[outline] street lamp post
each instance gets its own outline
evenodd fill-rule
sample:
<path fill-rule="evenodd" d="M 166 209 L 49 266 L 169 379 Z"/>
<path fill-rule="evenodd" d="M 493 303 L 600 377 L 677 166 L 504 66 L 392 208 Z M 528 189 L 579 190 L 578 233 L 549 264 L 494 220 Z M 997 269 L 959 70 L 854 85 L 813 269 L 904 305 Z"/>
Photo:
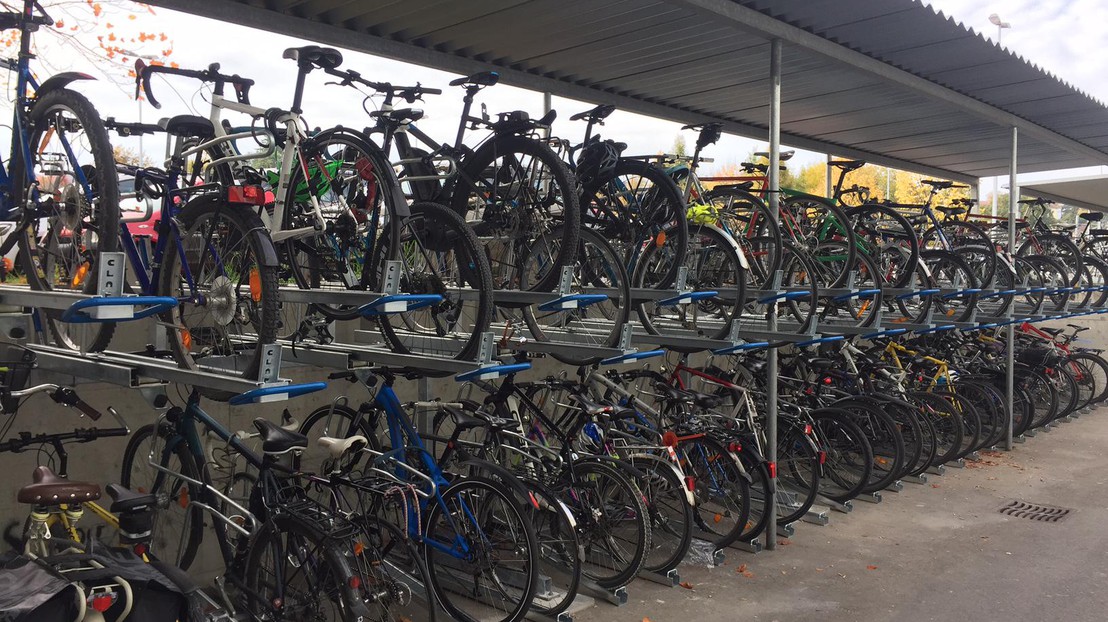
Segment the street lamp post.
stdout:
<path fill-rule="evenodd" d="M 988 18 L 991 23 L 997 27 L 998 31 L 998 36 L 997 41 L 998 45 L 1002 45 L 1002 33 L 1003 29 L 1011 28 L 1011 24 L 1007 22 L 1002 21 L 998 14 L 993 13 Z"/>

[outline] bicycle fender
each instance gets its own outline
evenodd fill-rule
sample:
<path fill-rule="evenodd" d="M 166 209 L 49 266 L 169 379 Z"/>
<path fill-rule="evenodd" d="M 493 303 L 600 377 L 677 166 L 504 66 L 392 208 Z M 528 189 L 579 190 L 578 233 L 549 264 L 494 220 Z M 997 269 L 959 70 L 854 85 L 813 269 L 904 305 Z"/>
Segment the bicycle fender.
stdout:
<path fill-rule="evenodd" d="M 632 466 L 636 460 L 640 460 L 649 462 L 660 463 L 664 468 L 668 468 L 682 484 L 682 488 L 686 500 L 690 507 L 696 507 L 695 496 L 688 486 L 688 479 L 685 475 L 673 462 L 664 459 L 656 455 L 648 454 L 633 454 L 629 456 Z"/>
<path fill-rule="evenodd" d="M 459 458 L 459 463 L 472 467 L 479 472 L 492 475 L 497 480 L 511 488 L 513 493 L 517 495 L 521 498 L 533 502 L 529 491 L 510 470 L 504 467 L 495 463 L 482 459 L 471 457 Z"/>
<path fill-rule="evenodd" d="M 51 91 L 57 90 L 65 87 L 72 82 L 80 80 L 95 80 L 96 78 L 90 75 L 79 72 L 63 72 L 50 77 L 39 86 L 35 93 L 35 97 L 39 98 Z"/>
<path fill-rule="evenodd" d="M 705 225 L 696 225 L 701 228 L 712 229 L 718 232 L 724 239 L 728 241 L 732 250 L 738 257 L 741 265 L 744 270 L 750 270 L 750 264 L 741 247 L 735 241 L 732 235 L 726 232 L 720 227 L 714 224 L 707 224 Z"/>
<path fill-rule="evenodd" d="M 575 461 L 580 463 L 595 462 L 605 463 L 615 467 L 624 472 L 624 474 L 630 476 L 636 483 L 645 478 L 645 473 L 624 460 L 620 460 L 609 456 L 580 456 Z"/>

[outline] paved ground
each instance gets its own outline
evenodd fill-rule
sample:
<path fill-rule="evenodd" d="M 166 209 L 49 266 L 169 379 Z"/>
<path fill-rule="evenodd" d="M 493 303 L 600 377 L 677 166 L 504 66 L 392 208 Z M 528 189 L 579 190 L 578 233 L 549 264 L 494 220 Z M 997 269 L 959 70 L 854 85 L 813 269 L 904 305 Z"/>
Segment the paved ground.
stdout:
<path fill-rule="evenodd" d="M 640 580 L 629 586 L 629 604 L 619 609 L 602 603 L 577 614 L 577 622 L 618 621 L 690 621 L 705 622 L 743 620 L 897 621 L 952 620 L 1104 620 L 1108 615 L 1108 569 L 1103 562 L 1108 551 L 1108 465 L 1108 407 L 1017 445 L 1013 453 L 991 452 L 962 470 L 954 469 L 923 484 L 907 484 L 903 493 L 887 493 L 881 505 L 860 503 L 850 515 L 833 513 L 828 527 L 800 523 L 793 538 L 779 541 L 778 551 L 750 554 L 729 549 L 724 565 L 716 568 L 687 564 L 679 569 L 685 587 L 668 588 Z M 1051 524 L 1004 516 L 997 511 L 1005 502 L 1016 499 L 1071 508 L 1075 511 L 1062 523 Z"/>

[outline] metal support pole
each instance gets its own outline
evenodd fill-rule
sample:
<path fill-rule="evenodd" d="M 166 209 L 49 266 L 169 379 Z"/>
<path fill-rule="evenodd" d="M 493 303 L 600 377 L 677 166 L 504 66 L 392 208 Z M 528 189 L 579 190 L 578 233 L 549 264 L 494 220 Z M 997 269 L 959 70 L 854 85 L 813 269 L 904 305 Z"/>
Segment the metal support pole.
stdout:
<path fill-rule="evenodd" d="M 765 534 L 765 548 L 773 551 L 776 547 L 776 483 L 778 396 L 778 348 L 770 348 L 768 354 L 767 375 L 767 459 L 771 467 L 770 498 L 765 500 L 765 510 L 768 515 L 767 528 Z M 779 220 L 780 160 L 781 85 L 782 41 L 774 38 L 771 42 L 771 61 L 770 65 L 771 79 L 769 134 L 769 185 L 770 211 L 775 220 Z M 769 306 L 768 330 L 774 333 L 777 329 L 777 302 Z M 828 183 L 830 184 L 830 164 L 828 170 Z"/>
<path fill-rule="evenodd" d="M 549 92 L 543 92 L 543 112 L 544 116 L 549 113 L 552 108 L 552 94 Z M 550 137 L 551 128 L 547 127 L 545 131 L 546 139 Z"/>
<path fill-rule="evenodd" d="M 1016 223 L 1020 193 L 1017 177 L 1018 159 L 1018 128 L 1013 126 L 1012 131 L 1010 174 L 1010 204 L 1008 222 L 1008 253 L 1015 254 Z M 1014 411 L 1014 351 L 1015 325 L 1010 323 L 1007 327 L 1006 367 L 1006 398 L 1010 414 Z M 1013 447 L 1013 417 L 1010 415 L 1005 438 L 1005 449 L 1010 451 Z M 994 206 L 996 200 L 994 195 Z"/>
<path fill-rule="evenodd" d="M 832 179 L 833 173 L 833 168 L 831 164 L 833 160 L 833 156 L 829 153 L 827 157 L 826 169 L 825 174 L 826 178 L 825 191 L 825 196 L 829 199 L 833 199 L 832 192 L 833 194 L 833 183 Z"/>
<path fill-rule="evenodd" d="M 999 181 L 999 177 L 994 177 L 992 200 L 991 215 L 996 218 L 998 211 L 998 203 Z"/>

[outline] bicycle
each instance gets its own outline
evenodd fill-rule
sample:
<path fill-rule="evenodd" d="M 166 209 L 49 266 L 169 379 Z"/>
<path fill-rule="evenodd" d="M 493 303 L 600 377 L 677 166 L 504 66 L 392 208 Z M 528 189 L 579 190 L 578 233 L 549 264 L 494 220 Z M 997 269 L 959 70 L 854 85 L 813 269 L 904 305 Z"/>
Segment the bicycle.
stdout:
<path fill-rule="evenodd" d="M 220 73 L 218 63 L 202 71 L 136 64 L 136 90 L 141 88 L 152 105 L 161 106 L 152 95 L 150 77 L 157 73 L 187 77 L 213 86 L 207 140 L 193 148 L 210 153 L 205 174 L 222 182 L 271 183 L 276 201 L 258 212 L 282 254 L 282 276 L 303 289 L 334 291 L 360 290 L 381 291 L 389 281 L 405 291 L 408 301 L 385 297 L 366 305 L 335 302 L 322 292 L 309 303 L 282 303 L 279 337 L 298 341 L 317 335 L 323 342 L 330 338 L 325 322 L 378 316 L 378 327 L 391 350 L 407 353 L 442 354 L 461 359 L 472 358 L 492 315 L 492 282 L 487 263 L 471 230 L 445 206 L 423 201 L 409 206 L 386 154 L 364 134 L 341 126 L 309 135 L 302 119 L 302 101 L 307 75 L 318 68 L 332 73 L 343 59 L 334 49 L 309 46 L 287 49 L 283 57 L 297 62 L 298 72 L 291 109 L 263 109 L 249 104 L 250 79 Z M 282 155 L 280 171 L 268 175 L 236 163 L 246 159 L 234 146 L 235 139 L 275 136 Z M 247 114 L 266 127 L 230 132 L 220 118 L 224 109 Z M 400 261 L 400 270 L 393 274 L 388 267 L 391 261 Z M 235 89 L 235 99 L 223 96 L 228 84 Z"/>
<path fill-rule="evenodd" d="M 151 532 L 151 552 L 185 571 L 192 565 L 203 538 L 204 513 L 209 514 L 226 574 L 216 580 L 226 608 L 233 614 L 240 609 L 264 616 L 326 615 L 333 619 L 355 620 L 369 615 L 374 595 L 356 572 L 359 552 L 351 545 L 362 531 L 356 526 L 310 499 L 298 481 L 295 456 L 307 446 L 307 439 L 260 418 L 253 421 L 262 439 L 261 456 L 249 449 L 243 440 L 225 428 L 200 407 L 200 391 L 192 390 L 184 407 L 172 406 L 152 426 L 154 433 L 138 434 L 128 443 L 123 456 L 121 483 L 126 487 L 155 497 L 158 511 Z M 257 480 L 251 491 L 248 508 L 215 488 L 207 471 L 197 426 L 216 434 L 257 470 Z M 293 397 L 326 388 L 324 383 L 260 388 L 229 400 L 232 405 L 248 403 L 276 392 Z"/>
<path fill-rule="evenodd" d="M 92 77 L 69 71 L 39 82 L 31 70 L 32 32 L 55 23 L 36 0 L 23 0 L 21 12 L 0 12 L 0 30 L 19 29 L 19 53 L 17 59 L 0 59 L 0 64 L 16 73 L 10 153 L 6 166 L 0 162 L 0 221 L 17 222 L 16 230 L 0 246 L 0 256 L 6 255 L 18 244 L 18 260 L 32 290 L 98 293 L 99 256 L 119 249 L 119 240 L 114 230 L 119 220 L 119 191 L 110 142 L 99 115 L 88 99 L 67 87 L 73 82 Z M 92 352 L 106 348 L 110 337 L 110 328 L 94 331 L 92 335 L 61 320 L 62 310 L 40 310 L 52 337 L 59 346 Z"/>

